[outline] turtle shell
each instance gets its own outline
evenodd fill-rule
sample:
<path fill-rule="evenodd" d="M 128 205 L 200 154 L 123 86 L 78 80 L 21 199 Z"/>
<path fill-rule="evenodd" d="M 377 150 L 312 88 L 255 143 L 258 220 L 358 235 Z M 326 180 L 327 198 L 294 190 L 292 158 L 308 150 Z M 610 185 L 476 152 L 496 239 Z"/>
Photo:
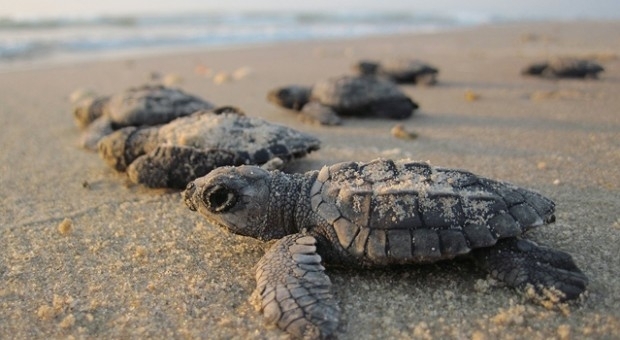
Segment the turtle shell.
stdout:
<path fill-rule="evenodd" d="M 206 150 L 213 149 L 235 151 L 240 154 L 245 154 L 245 164 L 262 164 L 277 156 L 285 161 L 305 155 L 310 151 L 319 149 L 320 141 L 314 137 L 290 128 L 280 125 L 271 123 L 259 118 L 246 116 L 235 112 L 214 113 L 209 111 L 201 111 L 189 116 L 180 118 L 160 127 L 157 131 L 156 144 L 165 145 L 190 146 L 197 149 Z"/>
<path fill-rule="evenodd" d="M 331 228 L 339 246 L 362 263 L 376 264 L 430 262 L 450 258 L 467 253 L 472 249 L 492 246 L 501 238 L 518 236 L 528 229 L 553 220 L 554 203 L 540 194 L 506 183 L 486 179 L 462 170 L 433 167 L 426 163 L 405 161 L 377 160 L 367 163 L 348 162 L 325 167 L 320 171 L 311 189 L 311 207 Z"/>
<path fill-rule="evenodd" d="M 559 77 L 578 77 L 595 76 L 604 70 L 600 65 L 592 61 L 572 58 L 554 58 L 548 62 L 548 71 L 551 75 Z"/>
<path fill-rule="evenodd" d="M 382 101 L 387 101 L 405 98 L 408 97 L 392 82 L 371 76 L 342 76 L 330 78 L 317 82 L 313 87 L 311 94 L 311 99 L 336 109 L 338 111 L 356 111 L 375 102 Z"/>
<path fill-rule="evenodd" d="M 146 85 L 144 86 L 132 88 L 124 92 L 111 96 L 107 105 L 105 115 L 106 113 L 113 123 L 119 127 L 129 126 L 152 125 L 157 125 L 166 123 L 176 118 L 189 115 L 199 110 L 206 110 L 213 109 L 214 105 L 202 99 L 184 92 L 179 89 L 166 87 L 159 85 Z"/>
<path fill-rule="evenodd" d="M 414 77 L 418 75 L 429 74 L 435 74 L 439 71 L 434 67 L 421 61 L 416 60 L 402 59 L 389 59 L 384 61 L 380 63 L 380 68 L 382 72 L 388 75 L 399 78 L 403 78 Z"/>

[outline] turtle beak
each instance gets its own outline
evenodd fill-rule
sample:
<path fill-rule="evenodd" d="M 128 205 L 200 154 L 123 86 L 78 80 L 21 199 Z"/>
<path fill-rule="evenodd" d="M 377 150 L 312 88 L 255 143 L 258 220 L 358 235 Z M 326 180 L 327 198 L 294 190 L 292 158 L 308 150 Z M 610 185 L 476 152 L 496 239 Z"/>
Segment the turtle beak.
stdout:
<path fill-rule="evenodd" d="M 182 193 L 183 199 L 185 203 L 191 211 L 196 211 L 197 209 L 192 199 L 196 190 L 196 186 L 194 182 L 190 182 L 187 186 L 184 192 Z"/>

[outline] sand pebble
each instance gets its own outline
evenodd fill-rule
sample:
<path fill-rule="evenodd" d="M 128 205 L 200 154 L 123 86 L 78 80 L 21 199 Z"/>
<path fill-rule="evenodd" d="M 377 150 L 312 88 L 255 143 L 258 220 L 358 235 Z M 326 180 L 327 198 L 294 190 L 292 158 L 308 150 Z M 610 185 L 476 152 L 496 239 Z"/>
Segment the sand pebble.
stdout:
<path fill-rule="evenodd" d="M 464 95 L 465 100 L 469 102 L 473 102 L 479 100 L 480 100 L 481 97 L 480 94 L 476 93 L 475 92 L 471 90 L 467 90 Z"/>
<path fill-rule="evenodd" d="M 393 128 L 392 126 L 391 132 L 392 136 L 393 136 L 400 139 L 411 140 L 415 139 L 419 136 L 414 132 L 411 132 L 406 130 L 403 124 L 396 124 Z"/>
<path fill-rule="evenodd" d="M 243 79 L 249 76 L 253 73 L 253 71 L 250 67 L 244 66 L 233 71 L 232 76 L 233 79 L 238 80 Z"/>
<path fill-rule="evenodd" d="M 522 325 L 525 320 L 524 315 L 526 310 L 524 305 L 516 305 L 505 309 L 500 307 L 500 311 L 496 315 L 491 318 L 491 322 L 496 325 L 500 325 L 504 326 L 511 325 Z"/>
<path fill-rule="evenodd" d="M 222 84 L 231 80 L 231 78 L 230 74 L 224 71 L 219 71 L 218 73 L 214 75 L 213 80 L 214 83 L 218 85 Z"/>
<path fill-rule="evenodd" d="M 537 168 L 540 170 L 546 170 L 547 168 L 547 163 L 543 161 L 541 161 L 537 163 Z"/>
<path fill-rule="evenodd" d="M 563 325 L 558 326 L 557 332 L 559 339 L 564 340 L 570 339 L 570 332 L 571 328 L 570 325 L 566 324 L 561 324 Z"/>
<path fill-rule="evenodd" d="M 68 314 L 59 324 L 59 326 L 62 328 L 70 328 L 73 326 L 74 326 L 76 320 L 74 315 L 72 314 Z"/>
<path fill-rule="evenodd" d="M 135 251 L 133 257 L 136 258 L 142 258 L 148 255 L 148 250 L 146 247 L 142 246 L 136 246 Z"/>
<path fill-rule="evenodd" d="M 51 306 L 47 305 L 43 305 L 38 308 L 36 313 L 39 318 L 43 320 L 49 320 L 53 319 L 56 315 L 57 314 L 55 309 Z"/>
<path fill-rule="evenodd" d="M 478 330 L 477 330 L 473 332 L 472 332 L 471 336 L 471 340 L 485 340 L 487 339 L 486 335 L 482 332 Z"/>
<path fill-rule="evenodd" d="M 61 235 L 66 236 L 70 234 L 72 230 L 73 225 L 72 224 L 72 220 L 68 218 L 65 218 L 58 226 L 58 231 Z"/>

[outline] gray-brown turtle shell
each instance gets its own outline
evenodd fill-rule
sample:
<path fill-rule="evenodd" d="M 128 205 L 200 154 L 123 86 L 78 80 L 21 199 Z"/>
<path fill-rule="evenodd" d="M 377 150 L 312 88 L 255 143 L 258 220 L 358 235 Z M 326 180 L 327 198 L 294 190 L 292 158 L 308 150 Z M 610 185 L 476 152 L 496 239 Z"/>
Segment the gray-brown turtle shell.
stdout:
<path fill-rule="evenodd" d="M 368 163 L 342 163 L 322 168 L 310 190 L 310 202 L 312 210 L 329 225 L 332 226 L 340 247 L 352 256 L 352 261 L 364 264 L 378 264 L 424 262 L 431 262 L 468 253 L 472 249 L 493 246 L 498 239 L 518 236 L 528 229 L 553 220 L 554 203 L 540 194 L 505 183 L 482 178 L 466 171 L 432 167 L 425 163 L 403 161 L 378 160 Z"/>
<path fill-rule="evenodd" d="M 189 115 L 198 110 L 207 110 L 215 107 L 212 103 L 186 93 L 179 89 L 167 87 L 160 85 L 145 85 L 134 87 L 108 97 L 99 97 L 85 98 L 76 104 L 74 115 L 77 125 L 83 128 L 88 126 L 96 119 L 102 116 L 110 120 L 115 129 L 127 126 L 156 125 L 166 123 L 176 118 Z"/>
<path fill-rule="evenodd" d="M 437 68 L 427 63 L 415 59 L 391 58 L 377 62 L 367 61 L 361 61 L 356 65 L 355 70 L 361 74 L 374 74 L 378 76 L 386 78 L 397 83 L 406 83 L 430 85 L 434 85 L 437 81 L 436 77 L 439 72 Z"/>
<path fill-rule="evenodd" d="M 340 76 L 326 79 L 318 82 L 313 86 L 310 99 L 319 102 L 324 105 L 335 108 L 338 111 L 354 111 L 378 101 L 390 101 L 390 100 L 407 98 L 407 96 L 392 82 L 371 76 Z"/>
<path fill-rule="evenodd" d="M 107 112 L 110 119 L 117 125 L 122 126 L 155 125 L 166 123 L 176 118 L 189 115 L 199 110 L 206 110 L 214 108 L 214 105 L 202 99 L 184 92 L 179 89 L 166 87 L 159 85 L 152 85 L 134 88 L 119 94 L 112 96 L 108 104 Z"/>
<path fill-rule="evenodd" d="M 245 155 L 244 164 L 262 164 L 273 158 L 278 157 L 285 161 L 307 154 L 311 150 L 317 150 L 320 144 L 319 140 L 309 135 L 285 126 L 268 122 L 260 118 L 247 116 L 232 112 L 226 112 L 219 114 L 206 111 L 199 111 L 190 116 L 177 119 L 156 129 L 156 133 L 151 138 L 151 144 L 185 146 L 201 150 L 229 150 Z"/>

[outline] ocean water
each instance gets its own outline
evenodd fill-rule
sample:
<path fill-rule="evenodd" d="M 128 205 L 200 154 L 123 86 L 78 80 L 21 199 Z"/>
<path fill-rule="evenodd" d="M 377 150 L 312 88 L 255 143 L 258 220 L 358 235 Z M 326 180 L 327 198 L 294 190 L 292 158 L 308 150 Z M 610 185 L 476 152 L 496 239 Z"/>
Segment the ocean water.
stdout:
<path fill-rule="evenodd" d="M 496 19 L 473 13 L 458 13 L 442 15 L 432 15 L 396 12 L 374 12 L 286 13 L 251 12 L 245 13 L 201 13 L 140 16 L 35 18 L 0 18 L 0 67 L 26 61 L 41 61 L 66 58 L 90 58 L 103 54 L 126 53 L 138 53 L 152 51 L 163 51 L 191 47 L 217 47 L 290 41 L 342 38 L 415 32 L 428 32 L 487 23 Z"/>

